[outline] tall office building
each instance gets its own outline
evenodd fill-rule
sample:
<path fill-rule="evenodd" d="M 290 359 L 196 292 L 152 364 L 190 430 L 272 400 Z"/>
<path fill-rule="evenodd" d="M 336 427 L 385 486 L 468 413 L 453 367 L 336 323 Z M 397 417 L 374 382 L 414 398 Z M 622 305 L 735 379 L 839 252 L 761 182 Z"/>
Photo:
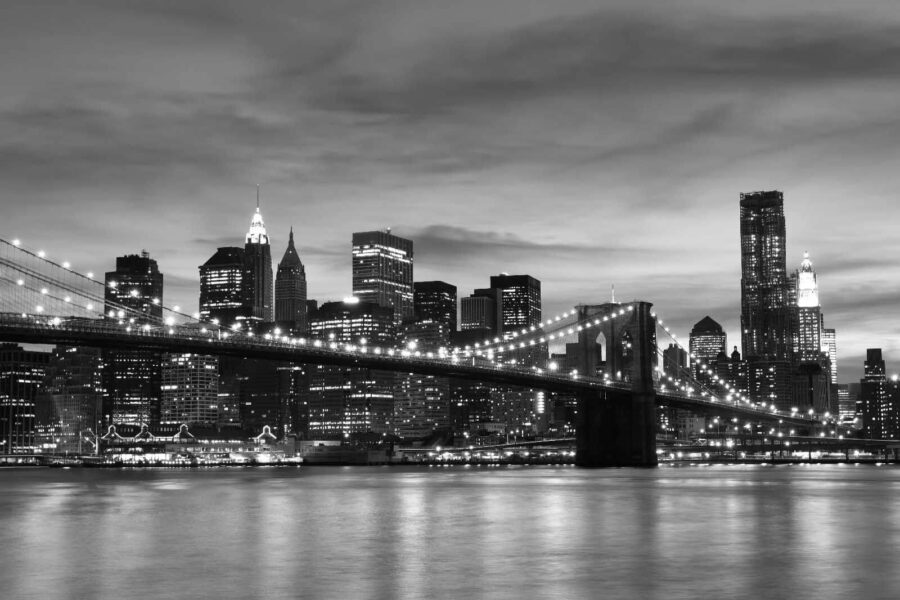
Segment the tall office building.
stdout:
<path fill-rule="evenodd" d="M 809 254 L 805 252 L 804 258 L 796 275 L 797 319 L 797 359 L 801 361 L 817 361 L 820 357 L 823 348 L 822 335 L 822 319 L 816 275 Z"/>
<path fill-rule="evenodd" d="M 409 373 L 397 376 L 394 398 L 394 432 L 402 438 L 422 438 L 430 435 L 436 430 L 448 428 L 450 424 L 450 383 L 447 377 Z M 452 334 L 456 332 L 457 287 L 441 281 L 414 282 L 415 321 L 405 325 L 401 343 L 405 346 L 424 352 L 438 352 L 440 348 L 449 346 Z"/>
<path fill-rule="evenodd" d="M 885 363 L 882 357 L 882 352 L 880 348 L 869 348 L 867 352 L 864 368 L 864 377 L 860 383 L 860 395 L 862 419 L 862 432 L 864 437 L 876 439 L 888 439 L 895 438 L 900 432 L 900 424 L 897 404 L 900 397 L 896 384 L 891 385 L 886 376 Z"/>
<path fill-rule="evenodd" d="M 786 235 L 782 193 L 777 191 L 741 193 L 740 203 L 741 264 L 742 268 L 741 291 L 741 322 L 743 353 L 749 368 L 751 397 L 756 401 L 775 402 L 781 409 L 789 409 L 792 401 L 791 374 L 793 353 L 792 308 L 790 301 L 792 290 L 786 273 L 785 244 Z M 753 381 L 754 374 L 762 374 L 765 380 Z"/>
<path fill-rule="evenodd" d="M 16 344 L 2 343 L 0 347 L 0 454 L 33 453 L 37 451 L 36 442 L 36 406 L 39 394 L 44 383 L 50 355 L 45 352 L 26 350 Z"/>
<path fill-rule="evenodd" d="M 305 333 L 308 327 L 307 312 L 307 284 L 305 270 L 294 244 L 293 228 L 291 228 L 287 248 L 277 268 L 275 283 L 275 321 L 282 327 L 298 333 Z"/>
<path fill-rule="evenodd" d="M 274 321 L 272 261 L 269 240 L 258 203 L 256 210 L 252 218 L 249 230 L 245 238 L 244 255 L 244 267 L 243 284 L 245 296 L 245 303 L 250 307 L 252 318 L 262 322 L 270 322 Z"/>
<path fill-rule="evenodd" d="M 830 352 L 825 340 L 823 328 L 823 318 L 820 306 L 818 285 L 815 271 L 808 253 L 804 253 L 804 257 L 799 268 L 793 275 L 791 279 L 794 284 L 792 296 L 795 300 L 795 312 L 793 318 L 794 345 L 793 352 L 795 367 L 793 377 L 793 405 L 799 408 L 811 407 L 818 412 L 838 413 L 837 391 L 834 385 Z"/>
<path fill-rule="evenodd" d="M 244 291 L 244 272 L 245 268 L 244 249 L 239 247 L 220 247 L 212 257 L 199 267 L 200 275 L 200 315 L 204 321 L 215 321 L 229 327 L 236 323 L 242 323 L 252 316 L 252 308 L 247 302 L 247 296 Z"/>
<path fill-rule="evenodd" d="M 504 333 L 518 331 L 524 328 L 539 324 L 541 320 L 541 285 L 540 281 L 528 275 L 512 275 L 503 274 L 490 277 L 490 287 L 499 290 L 501 319 L 500 330 Z"/>
<path fill-rule="evenodd" d="M 141 426 L 158 424 L 160 401 L 160 353 L 146 350 L 104 350 L 102 354 L 103 405 L 104 420 L 108 424 Z M 146 251 L 139 255 L 128 255 L 116 258 L 116 269 L 105 274 L 106 301 L 105 312 L 107 319 L 137 326 L 162 322 L 163 276 L 156 263 Z"/>
<path fill-rule="evenodd" d="M 831 382 L 834 386 L 838 384 L 838 358 L 837 353 L 836 330 L 832 328 L 822 328 L 822 346 L 827 355 L 830 365 L 830 372 Z"/>
<path fill-rule="evenodd" d="M 461 314 L 460 327 L 461 331 L 471 331 L 476 332 L 476 336 L 494 335 L 498 333 L 501 321 L 500 306 L 500 300 L 498 290 L 490 289 L 477 289 L 468 297 L 461 299 Z"/>
<path fill-rule="evenodd" d="M 95 451 L 92 433 L 100 433 L 102 390 L 101 368 L 102 364 L 101 352 L 98 348 L 58 346 L 52 350 L 42 393 L 38 397 L 37 418 L 39 436 L 44 438 L 44 442 L 55 448 L 56 452 L 91 453 Z"/>
<path fill-rule="evenodd" d="M 160 423 L 164 425 L 197 424 L 215 427 L 219 420 L 218 391 L 218 357 L 195 354 L 168 354 L 163 357 L 161 372 L 161 409 Z"/>
<path fill-rule="evenodd" d="M 457 331 L 457 287 L 442 281 L 414 282 L 414 313 L 416 322 L 425 322 L 429 321 L 441 323 L 446 326 L 449 331 Z"/>
<path fill-rule="evenodd" d="M 392 432 L 394 373 L 361 368 L 330 365 L 316 365 L 309 368 L 308 425 L 310 437 L 342 439 L 353 434 L 366 433 L 388 434 Z M 392 346 L 395 339 L 395 313 L 392 307 L 382 306 L 369 302 L 325 302 L 310 317 L 310 335 L 317 339 L 383 348 Z"/>
<path fill-rule="evenodd" d="M 394 323 L 399 324 L 413 320 L 414 316 L 413 259 L 413 242 L 391 234 L 389 229 L 382 231 L 357 232 L 352 235 L 352 284 L 353 296 L 364 302 L 368 302 L 394 309 Z"/>
<path fill-rule="evenodd" d="M 783 193 L 776 191 L 740 194 L 740 220 L 742 271 L 741 287 L 742 312 L 741 316 L 743 352 L 745 358 L 763 356 L 778 359 L 790 359 L 791 341 L 788 305 L 788 280 L 786 272 L 785 245 L 786 232 L 783 210 Z"/>
<path fill-rule="evenodd" d="M 689 348 L 691 357 L 691 363 L 695 377 L 703 380 L 707 375 L 700 370 L 702 364 L 710 366 L 717 362 L 720 354 L 726 352 L 727 342 L 727 336 L 722 326 L 710 317 L 706 316 L 692 327 L 689 337 Z"/>

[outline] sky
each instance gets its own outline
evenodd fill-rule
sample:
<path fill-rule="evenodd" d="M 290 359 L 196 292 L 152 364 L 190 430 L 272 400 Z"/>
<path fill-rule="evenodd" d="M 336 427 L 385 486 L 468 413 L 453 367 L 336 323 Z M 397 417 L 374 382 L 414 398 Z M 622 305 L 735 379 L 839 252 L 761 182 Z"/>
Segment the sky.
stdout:
<path fill-rule="evenodd" d="M 116 256 L 148 250 L 165 274 L 165 304 L 197 307 L 198 268 L 219 246 L 241 245 L 255 207 L 257 183 L 276 264 L 285 250 L 290 226 L 307 272 L 310 297 L 325 302 L 350 295 L 351 233 L 387 227 L 414 242 L 416 280 L 442 279 L 466 295 L 499 272 L 527 273 L 542 281 L 544 314 L 607 300 L 614 284 L 617 300 L 646 299 L 683 340 L 693 324 L 708 314 L 727 328 L 729 346 L 739 345 L 740 294 L 739 193 L 774 189 L 784 191 L 789 270 L 809 251 L 818 275 L 825 325 L 837 329 L 840 380 L 859 380 L 866 347 L 883 347 L 890 372 L 900 371 L 900 274 L 897 193 L 900 188 L 900 14 L 894 2 L 777 1 L 541 2 L 527 0 L 270 2 L 81 0 L 69 2 L 5 0 L 0 8 L 0 195 L 0 234 L 86 271 L 111 271 Z"/>

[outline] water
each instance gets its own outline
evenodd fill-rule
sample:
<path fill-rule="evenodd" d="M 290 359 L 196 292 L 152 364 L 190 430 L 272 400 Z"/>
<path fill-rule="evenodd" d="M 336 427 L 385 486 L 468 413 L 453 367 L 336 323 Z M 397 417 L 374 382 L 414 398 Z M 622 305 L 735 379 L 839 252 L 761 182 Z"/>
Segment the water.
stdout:
<path fill-rule="evenodd" d="M 234 598 L 696 598 L 900 598 L 900 569 L 894 568 L 900 543 L 900 468 L 844 465 L 802 466 L 709 466 L 648 469 L 580 470 L 572 467 L 452 468 L 347 468 L 172 470 L 0 470 L 0 597 L 7 599 Z"/>

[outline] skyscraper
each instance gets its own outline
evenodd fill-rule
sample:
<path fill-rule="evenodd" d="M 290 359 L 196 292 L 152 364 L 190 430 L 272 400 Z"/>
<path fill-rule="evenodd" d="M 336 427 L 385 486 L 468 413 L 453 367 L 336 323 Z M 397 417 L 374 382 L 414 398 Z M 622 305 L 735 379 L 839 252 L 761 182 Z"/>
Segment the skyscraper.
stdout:
<path fill-rule="evenodd" d="M 200 275 L 200 315 L 204 321 L 217 321 L 227 327 L 246 320 L 252 315 L 252 308 L 247 302 L 247 295 L 244 291 L 244 272 L 245 268 L 244 249 L 239 247 L 220 247 L 212 257 L 199 267 Z"/>
<path fill-rule="evenodd" d="M 514 275 L 502 274 L 490 277 L 490 287 L 499 290 L 501 322 L 500 329 L 503 333 L 517 331 L 523 328 L 539 324 L 541 320 L 541 282 L 528 275 Z"/>
<path fill-rule="evenodd" d="M 45 352 L 26 350 L 16 344 L 4 343 L 0 345 L 0 454 L 34 453 L 36 449 L 36 403 L 45 378 L 50 355 Z"/>
<path fill-rule="evenodd" d="M 104 350 L 102 354 L 103 367 L 102 378 L 104 391 L 103 404 L 103 415 L 108 424 L 141 426 L 158 424 L 160 403 L 160 353 L 146 350 Z M 162 319 L 163 291 L 163 276 L 156 263 L 145 250 L 141 255 L 129 255 L 116 258 L 116 269 L 105 274 L 106 319 L 139 326 L 143 324 L 160 323 Z"/>
<path fill-rule="evenodd" d="M 804 257 L 796 276 L 797 288 L 796 292 L 798 317 L 797 322 L 797 358 L 801 361 L 818 361 L 822 352 L 822 320 L 816 276 L 809 254 L 805 252 Z"/>
<path fill-rule="evenodd" d="M 211 426 L 217 425 L 219 415 L 218 398 L 218 357 L 195 354 L 166 354 L 162 362 L 161 377 L 161 424 L 200 424 Z"/>
<path fill-rule="evenodd" d="M 743 353 L 749 367 L 751 396 L 758 401 L 775 402 L 783 409 L 791 408 L 791 370 L 793 343 L 789 284 L 786 272 L 785 245 L 786 235 L 782 193 L 777 191 L 741 193 L 740 203 L 741 264 L 742 268 L 741 291 L 741 322 Z M 751 381 L 755 373 L 765 374 L 766 381 Z"/>
<path fill-rule="evenodd" d="M 100 432 L 102 389 L 101 369 L 102 363 L 101 351 L 97 348 L 85 347 L 56 346 L 52 351 L 42 392 L 39 397 L 37 415 L 39 434 L 59 452 L 91 453 L 97 450 L 90 441 L 91 437 L 88 430 L 94 433 Z"/>
<path fill-rule="evenodd" d="M 352 294 L 362 302 L 369 302 L 394 309 L 394 320 L 397 325 L 412 320 L 414 316 L 413 261 L 413 242 L 391 234 L 389 229 L 382 231 L 357 232 L 352 235 Z"/>
<path fill-rule="evenodd" d="M 243 283 L 245 298 L 244 302 L 250 307 L 252 319 L 263 322 L 272 322 L 274 318 L 273 303 L 273 283 L 271 250 L 269 240 L 258 203 L 252 219 L 249 230 L 245 238 L 244 255 L 244 268 Z"/>
<path fill-rule="evenodd" d="M 309 368 L 308 426 L 310 436 L 341 439 L 352 434 L 371 432 L 381 434 L 390 433 L 392 425 L 395 377 L 393 373 L 361 368 L 330 365 L 316 365 Z M 335 342 L 384 348 L 392 346 L 395 338 L 394 312 L 392 308 L 368 302 L 326 302 L 310 318 L 310 335 L 318 339 L 327 339 Z"/>
<path fill-rule="evenodd" d="M 415 321 L 420 322 L 432 321 L 443 324 L 450 331 L 457 331 L 457 287 L 441 281 L 414 282 L 414 307 Z"/>
<path fill-rule="evenodd" d="M 860 383 L 860 395 L 862 418 L 862 430 L 864 437 L 878 439 L 888 439 L 895 438 L 900 432 L 900 415 L 897 410 L 898 392 L 896 382 L 892 386 L 886 376 L 885 363 L 882 357 L 882 352 L 880 348 L 869 348 L 867 352 L 864 368 L 864 377 Z"/>
<path fill-rule="evenodd" d="M 306 331 L 308 326 L 307 313 L 307 284 L 305 270 L 294 245 L 293 228 L 290 229 L 288 245 L 283 257 L 278 266 L 275 281 L 275 320 L 282 328 L 286 328 L 298 333 Z"/>
<path fill-rule="evenodd" d="M 693 371 L 695 376 L 704 381 L 710 376 L 700 372 L 702 363 L 708 366 L 717 361 L 720 353 L 725 353 L 727 345 L 727 336 L 721 325 L 708 316 L 706 316 L 695 324 L 691 330 L 689 338 L 689 346 Z"/>
<path fill-rule="evenodd" d="M 476 336 L 481 337 L 487 335 L 493 335 L 499 332 L 499 325 L 501 321 L 500 310 L 500 300 L 498 290 L 490 289 L 477 289 L 470 296 L 461 299 L 461 318 L 460 327 L 461 331 L 474 331 Z"/>

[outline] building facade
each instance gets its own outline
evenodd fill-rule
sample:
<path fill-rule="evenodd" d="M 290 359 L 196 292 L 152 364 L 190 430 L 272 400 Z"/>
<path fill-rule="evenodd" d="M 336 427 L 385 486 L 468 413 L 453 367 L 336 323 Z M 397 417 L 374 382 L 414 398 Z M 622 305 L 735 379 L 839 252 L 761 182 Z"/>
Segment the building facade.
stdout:
<path fill-rule="evenodd" d="M 141 350 L 104 350 L 102 354 L 103 407 L 104 423 L 109 424 L 143 426 L 153 426 L 158 425 L 161 393 L 160 388 L 161 353 L 155 351 Z M 139 327 L 143 325 L 161 324 L 163 315 L 163 274 L 159 271 L 157 263 L 146 251 L 139 255 L 128 255 L 116 258 L 116 269 L 105 274 L 105 312 L 107 320 L 116 321 L 126 326 Z"/>
<path fill-rule="evenodd" d="M 0 454 L 34 453 L 39 450 L 36 442 L 37 403 L 46 375 L 50 357 L 49 353 L 27 350 L 15 344 L 3 343 L 0 347 Z"/>
<path fill-rule="evenodd" d="M 202 319 L 211 322 L 217 322 L 229 327 L 237 323 L 243 323 L 252 316 L 252 309 L 246 302 L 246 295 L 244 291 L 244 272 L 245 268 L 244 249 L 239 247 L 220 247 L 212 257 L 199 267 L 200 279 L 199 311 Z"/>
<path fill-rule="evenodd" d="M 351 435 L 364 433 L 387 434 L 392 432 L 395 377 L 394 373 L 363 368 L 332 365 L 309 366 L 309 392 L 307 406 L 308 435 L 312 438 L 342 439 Z M 310 337 L 329 341 L 326 343 L 363 345 L 382 348 L 392 347 L 395 339 L 395 310 L 391 307 L 355 300 L 351 302 L 324 302 L 310 318 Z"/>
<path fill-rule="evenodd" d="M 356 232 L 352 236 L 352 286 L 353 296 L 364 302 L 394 309 L 394 321 L 396 325 L 413 320 L 414 316 L 413 247 L 412 241 L 391 234 L 388 229 L 383 231 Z"/>

